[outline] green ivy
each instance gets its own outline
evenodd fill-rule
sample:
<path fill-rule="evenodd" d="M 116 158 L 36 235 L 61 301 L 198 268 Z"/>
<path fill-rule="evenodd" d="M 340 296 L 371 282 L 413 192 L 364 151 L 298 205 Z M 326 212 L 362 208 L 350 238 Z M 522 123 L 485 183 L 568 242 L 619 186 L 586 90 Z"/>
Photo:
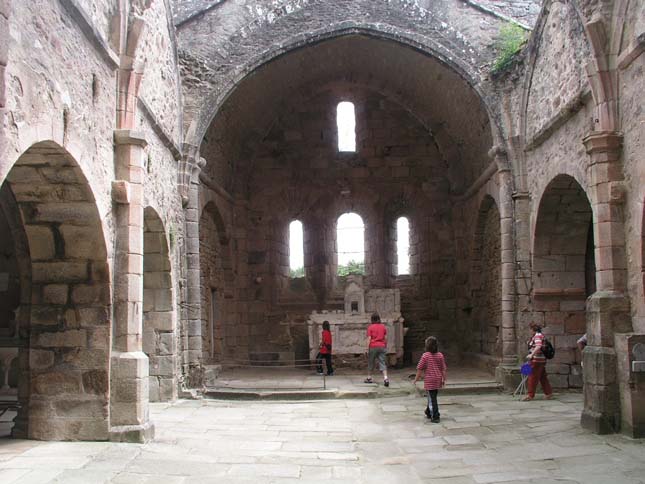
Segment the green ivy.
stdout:
<path fill-rule="evenodd" d="M 495 43 L 495 47 L 498 53 L 497 57 L 492 68 L 492 73 L 497 74 L 509 68 L 513 62 L 516 55 L 521 49 L 527 40 L 528 34 L 526 30 L 514 23 L 508 22 L 501 27 Z"/>

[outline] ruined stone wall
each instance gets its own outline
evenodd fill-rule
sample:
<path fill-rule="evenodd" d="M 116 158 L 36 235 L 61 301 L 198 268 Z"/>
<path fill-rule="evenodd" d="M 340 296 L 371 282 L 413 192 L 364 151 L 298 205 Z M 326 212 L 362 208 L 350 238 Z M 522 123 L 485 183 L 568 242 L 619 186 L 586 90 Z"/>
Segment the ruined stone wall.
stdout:
<path fill-rule="evenodd" d="M 634 332 L 645 333 L 645 173 L 643 155 L 645 151 L 645 135 L 642 128 L 643 110 L 642 94 L 645 87 L 645 58 L 642 53 L 631 62 L 627 63 L 619 70 L 620 94 L 620 129 L 624 132 L 623 149 L 623 164 L 627 193 L 625 204 L 625 221 L 627 252 L 628 288 L 631 299 L 631 306 Z M 621 55 L 633 55 L 633 48 L 639 44 L 638 36 L 642 37 L 645 30 L 645 3 L 630 1 L 622 44 Z"/>
<path fill-rule="evenodd" d="M 89 20 L 90 25 L 96 30 L 101 38 L 105 40 L 110 39 L 111 29 L 111 24 L 113 16 L 117 14 L 117 0 L 73 0 L 75 1 L 65 0 L 69 4 L 76 4 L 82 11 Z"/>
<path fill-rule="evenodd" d="M 249 0 L 241 2 L 222 2 L 214 8 L 206 9 L 191 20 L 180 24 L 179 39 L 186 107 L 185 125 L 188 134 L 200 140 L 215 113 L 236 82 L 260 64 L 289 48 L 302 45 L 308 41 L 320 40 L 332 32 L 354 28 L 363 28 L 381 31 L 389 38 L 410 38 L 413 45 L 417 42 L 429 50 L 435 51 L 446 63 L 458 66 L 476 85 L 480 79 L 480 68 L 492 59 L 493 53 L 489 48 L 503 20 L 486 14 L 458 0 L 445 0 L 432 3 L 432 9 L 426 10 L 415 3 L 404 1 L 361 0 L 352 2 L 336 1 L 293 0 L 274 2 L 271 6 Z M 195 12 L 203 5 L 196 4 Z"/>
<path fill-rule="evenodd" d="M 106 439 L 109 431 L 110 369 L 111 336 L 115 227 L 112 185 L 115 175 L 114 130 L 116 126 L 118 54 L 111 49 L 108 26 L 117 7 L 111 2 L 60 2 L 19 2 L 11 6 L 9 52 L 6 73 L 6 143 L 0 156 L 0 183 L 7 177 L 25 218 L 34 279 L 30 354 L 39 355 L 37 360 L 22 357 L 20 400 L 31 403 L 23 409 L 30 423 L 17 426 L 23 434 L 39 438 Z M 152 79 L 142 87 L 148 98 L 143 112 L 139 111 L 134 128 L 145 133 L 148 143 L 145 154 L 147 171 L 144 183 L 145 202 L 161 215 L 164 238 L 181 239 L 183 212 L 176 190 L 178 146 L 181 142 L 177 69 L 171 41 L 173 34 L 166 23 L 165 31 L 151 19 L 152 36 L 144 42 Z M 167 381 L 161 399 L 176 396 L 177 380 L 175 327 L 171 327 L 168 350 L 151 370 Z M 165 18 L 164 2 L 155 2 L 150 12 Z M 179 253 L 175 250 L 170 274 L 180 274 Z M 11 166 L 34 143 L 45 140 L 27 156 L 20 158 L 20 166 Z M 153 305 L 156 311 L 174 309 L 175 301 Z M 143 399 L 132 404 L 142 406 Z"/>
<path fill-rule="evenodd" d="M 412 229 L 412 274 L 406 278 L 413 282 L 401 285 L 403 308 L 407 299 L 424 298 L 425 304 L 415 317 L 433 318 L 438 324 L 449 324 L 454 313 L 453 292 L 450 285 L 454 264 L 454 254 L 451 249 L 450 213 L 446 198 L 449 186 L 442 174 L 442 161 L 429 134 L 403 110 L 376 93 L 353 87 L 350 97 L 356 106 L 358 153 L 338 153 L 335 122 L 338 93 L 326 90 L 276 121 L 255 158 L 250 187 L 247 237 L 249 290 L 240 302 L 250 308 L 251 351 L 272 347 L 278 350 L 307 354 L 302 348 L 292 346 L 306 344 L 304 325 L 307 314 L 313 309 L 342 303 L 342 289 L 336 276 L 336 220 L 342 213 L 352 211 L 361 215 L 365 224 L 365 234 L 367 287 L 390 287 L 394 283 L 388 258 L 393 247 L 386 247 L 386 228 L 400 215 L 408 216 Z M 297 284 L 288 278 L 288 225 L 295 218 L 304 224 L 306 281 Z M 421 331 L 415 345 L 420 344 L 425 331 Z M 429 293 L 435 309 L 430 310 Z"/>
<path fill-rule="evenodd" d="M 146 30 L 138 48 L 137 61 L 148 67 L 145 71 L 139 93 L 140 98 L 150 110 L 157 125 L 175 146 L 180 146 L 183 141 L 182 130 L 182 105 L 180 95 L 180 83 L 174 27 L 169 18 L 170 13 L 164 0 L 157 0 L 151 3 L 151 7 L 144 12 L 143 19 L 146 24 Z"/>
<path fill-rule="evenodd" d="M 569 1 L 550 3 L 547 16 L 543 20 L 543 28 L 535 33 L 541 37 L 535 47 L 537 55 L 531 77 L 531 83 L 526 116 L 526 131 L 527 143 L 530 144 L 547 129 L 560 110 L 566 107 L 580 102 L 581 95 L 589 90 L 585 68 L 590 58 L 590 52 L 582 26 L 576 15 L 574 5 Z"/>
<path fill-rule="evenodd" d="M 549 364 L 552 383 L 557 387 L 577 387 L 581 385 L 579 357 L 574 341 L 585 331 L 585 255 L 588 218 L 577 237 L 581 239 L 575 254 L 567 250 L 566 234 L 552 234 L 548 231 L 557 225 L 559 209 L 567 211 L 567 201 L 551 201 L 539 208 L 547 187 L 558 175 L 567 174 L 584 189 L 588 189 L 588 158 L 582 141 L 592 128 L 592 104 L 585 67 L 590 60 L 590 51 L 582 25 L 571 2 L 551 2 L 545 7 L 544 16 L 538 21 L 519 71 L 524 70 L 525 79 L 510 74 L 505 80 L 510 91 L 502 102 L 508 114 L 505 118 L 509 135 L 522 143 L 511 147 L 512 162 L 515 162 L 518 188 L 526 190 L 528 197 L 526 205 L 520 197 L 515 204 L 515 224 L 517 268 L 515 285 L 517 289 L 517 355 L 524 355 L 529 334 L 527 323 L 534 320 L 544 325 L 544 331 L 556 347 L 556 359 Z M 545 219 L 539 230 L 546 230 L 547 236 L 537 237 L 539 213 Z M 577 292 L 573 294 L 564 290 L 574 286 Z M 590 210 L 589 202 L 585 200 L 586 210 Z M 573 270 L 574 259 L 577 264 Z"/>
<path fill-rule="evenodd" d="M 38 140 L 53 139 L 76 157 L 91 186 L 105 226 L 106 238 L 110 238 L 112 220 L 108 215 L 111 211 L 110 182 L 114 175 L 112 142 L 116 102 L 114 66 L 107 65 L 103 57 L 81 32 L 74 20 L 59 2 L 14 2 L 10 19 L 10 34 L 9 61 L 6 74 L 7 92 L 7 148 L 0 161 L 0 182 L 4 178 L 18 156 Z"/>

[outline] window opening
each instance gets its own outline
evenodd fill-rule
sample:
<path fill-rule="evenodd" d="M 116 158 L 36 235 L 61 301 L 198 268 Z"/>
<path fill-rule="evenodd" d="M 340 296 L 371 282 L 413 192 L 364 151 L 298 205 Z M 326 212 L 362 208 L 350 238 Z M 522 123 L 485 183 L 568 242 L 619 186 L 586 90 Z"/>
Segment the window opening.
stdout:
<path fill-rule="evenodd" d="M 337 107 L 338 148 L 339 152 L 356 152 L 356 139 L 355 128 L 356 122 L 354 104 L 350 102 L 345 101 L 339 103 Z"/>
<path fill-rule="evenodd" d="M 405 217 L 400 217 L 397 221 L 397 261 L 398 275 L 410 275 L 409 242 L 409 220 Z"/>
<path fill-rule="evenodd" d="M 294 278 L 303 277 L 305 276 L 304 268 L 303 231 L 303 226 L 301 222 L 296 219 L 289 224 L 289 257 L 290 277 Z"/>
<path fill-rule="evenodd" d="M 337 253 L 338 275 L 344 276 L 350 274 L 364 274 L 365 270 L 364 259 L 365 261 L 364 246 L 364 226 L 362 218 L 357 213 L 345 213 L 338 218 L 337 225 Z"/>

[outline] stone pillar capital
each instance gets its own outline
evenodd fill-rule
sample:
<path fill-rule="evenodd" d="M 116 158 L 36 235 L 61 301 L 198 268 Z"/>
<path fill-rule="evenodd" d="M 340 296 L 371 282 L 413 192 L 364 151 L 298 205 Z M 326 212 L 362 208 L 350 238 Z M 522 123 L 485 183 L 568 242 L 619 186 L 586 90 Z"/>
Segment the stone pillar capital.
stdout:
<path fill-rule="evenodd" d="M 190 151 L 180 160 L 178 175 L 178 186 L 183 206 L 185 207 L 188 205 L 190 185 L 199 183 L 199 176 L 207 161 L 194 151 Z"/>
<path fill-rule="evenodd" d="M 147 145 L 146 137 L 144 132 L 128 129 L 116 129 L 114 132 L 114 141 L 117 146 L 130 145 L 139 146 L 144 149 Z"/>
<path fill-rule="evenodd" d="M 510 171 L 510 164 L 509 164 L 507 151 L 502 147 L 498 145 L 494 145 L 488 152 L 488 157 L 496 163 L 498 172 Z"/>
<path fill-rule="evenodd" d="M 622 148 L 623 136 L 623 132 L 611 131 L 594 131 L 587 135 L 583 140 L 587 153 L 591 155 L 602 154 L 616 154 L 615 158 L 611 159 L 617 159 Z"/>

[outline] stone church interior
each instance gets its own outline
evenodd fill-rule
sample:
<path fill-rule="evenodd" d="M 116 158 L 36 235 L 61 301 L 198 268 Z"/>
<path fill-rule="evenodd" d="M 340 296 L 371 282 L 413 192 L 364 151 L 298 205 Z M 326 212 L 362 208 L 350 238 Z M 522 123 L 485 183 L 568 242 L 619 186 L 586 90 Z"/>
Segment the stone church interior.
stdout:
<path fill-rule="evenodd" d="M 506 390 L 516 387 L 531 322 L 539 322 L 558 352 L 548 367 L 552 386 L 585 393 L 580 425 L 594 432 L 645 437 L 645 129 L 642 92 L 645 88 L 645 2 L 631 0 L 0 0 L 0 412 L 12 411 L 11 437 L 45 440 L 102 440 L 144 442 L 155 437 L 149 402 L 170 402 L 199 394 L 226 364 L 295 366 L 315 359 L 322 321 L 329 320 L 341 369 L 364 369 L 364 332 L 372 312 L 378 312 L 389 330 L 388 362 L 400 368 L 416 364 L 428 335 L 435 335 L 452 364 L 485 370 Z M 586 333 L 588 346 L 580 353 L 575 342 Z M 505 37 L 516 39 L 508 55 Z"/>

